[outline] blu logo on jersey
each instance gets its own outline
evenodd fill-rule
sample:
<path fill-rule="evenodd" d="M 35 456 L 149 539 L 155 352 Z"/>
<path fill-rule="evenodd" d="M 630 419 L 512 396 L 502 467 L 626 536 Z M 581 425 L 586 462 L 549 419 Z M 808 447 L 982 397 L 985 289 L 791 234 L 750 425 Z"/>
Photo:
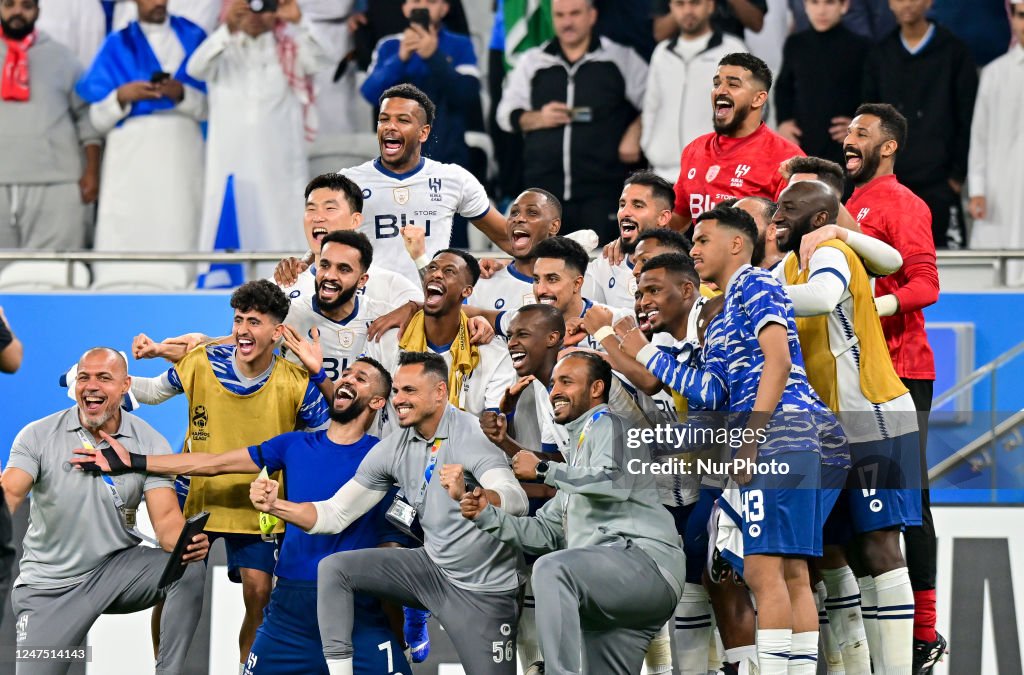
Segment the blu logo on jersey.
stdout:
<path fill-rule="evenodd" d="M 387 214 L 380 214 L 375 216 L 375 239 L 385 239 L 397 237 L 400 233 L 400 229 L 409 225 L 417 225 L 417 221 L 408 219 L 405 213 L 399 215 Z M 425 229 L 425 236 L 429 237 L 431 221 L 426 219 L 422 222 Z"/>

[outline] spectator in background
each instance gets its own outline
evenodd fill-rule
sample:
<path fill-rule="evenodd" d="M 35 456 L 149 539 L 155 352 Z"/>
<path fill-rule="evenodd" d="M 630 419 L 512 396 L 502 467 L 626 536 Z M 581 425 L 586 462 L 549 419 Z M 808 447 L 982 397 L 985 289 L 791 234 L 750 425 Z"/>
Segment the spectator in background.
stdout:
<path fill-rule="evenodd" d="M 234 0 L 227 11 L 225 23 L 206 39 L 190 60 L 188 74 L 206 81 L 209 94 L 210 120 L 207 148 L 206 183 L 199 247 L 209 251 L 213 246 L 222 208 L 232 197 L 227 191 L 228 179 L 233 176 L 233 197 L 242 249 L 257 251 L 299 250 L 306 244 L 300 231 L 286 225 L 301 219 L 302 207 L 293 196 L 302 193 L 308 178 L 306 143 L 315 133 L 315 124 L 312 76 L 323 66 L 322 49 L 307 25 L 295 0 L 282 0 L 274 13 L 253 13 L 245 0 Z"/>
<path fill-rule="evenodd" d="M 705 106 L 719 60 L 727 54 L 747 51 L 740 39 L 712 28 L 711 20 L 716 0 L 670 0 L 671 15 L 679 30 L 679 35 L 659 44 L 652 55 L 643 105 L 641 146 L 647 159 L 657 174 L 674 183 L 679 175 L 681 150 L 694 139 L 713 130 L 712 117 Z"/>
<path fill-rule="evenodd" d="M 715 30 L 733 35 L 743 40 L 745 29 L 760 33 L 764 23 L 764 17 L 768 10 L 767 0 L 715 0 L 715 8 L 712 17 L 712 26 Z M 678 24 L 670 19 L 670 0 L 653 0 L 655 9 L 654 33 L 657 40 L 669 39 L 678 33 Z"/>
<path fill-rule="evenodd" d="M 1021 152 L 1021 103 L 1024 99 L 1024 0 L 1016 0 L 1010 5 L 1012 29 L 1017 42 L 1005 55 L 994 61 L 982 70 L 972 126 L 968 167 L 969 210 L 974 219 L 970 242 L 972 248 L 1024 248 L 1024 156 Z M 1010 285 L 1024 285 L 1024 262 L 1008 261 L 1007 280 Z"/>
<path fill-rule="evenodd" d="M 206 118 L 206 86 L 185 72 L 190 58 L 206 37 L 202 29 L 186 19 L 168 14 L 166 0 L 137 0 L 139 20 L 108 37 L 91 67 L 77 85 L 77 91 L 90 105 L 90 120 L 107 139 L 94 248 L 104 251 L 176 252 L 195 250 L 202 204 L 204 145 L 199 123 Z M 141 269 L 135 265 L 126 268 L 114 263 L 94 267 L 94 280 L 98 285 L 132 278 Z M 145 266 L 146 274 L 168 281 L 171 287 L 183 288 L 189 280 L 182 265 Z"/>
<path fill-rule="evenodd" d="M 423 153 L 437 161 L 469 167 L 469 152 L 465 139 L 467 117 L 473 110 L 481 110 L 479 71 L 472 41 L 467 36 L 453 33 L 442 27 L 442 21 L 450 8 L 447 0 L 405 0 L 401 10 L 408 19 L 416 9 L 428 9 L 430 24 L 426 27 L 411 21 L 401 34 L 383 38 L 377 45 L 366 79 L 361 88 L 362 96 L 375 106 L 385 90 L 397 84 L 410 83 L 425 91 L 437 108 L 437 118 Z"/>
<path fill-rule="evenodd" d="M 221 15 L 224 4 L 223 0 L 167 0 L 167 9 L 170 14 L 187 19 L 201 28 L 207 33 L 214 31 L 221 22 Z M 117 0 L 115 6 L 112 17 L 112 24 L 113 30 L 119 30 L 138 18 L 135 3 L 130 0 Z M 75 0 L 76 2 L 91 3 L 97 0 Z"/>
<path fill-rule="evenodd" d="M 1005 49 L 1011 41 L 1011 29 L 1007 20 L 1008 8 L 1012 11 L 1013 0 L 973 0 L 967 3 L 960 0 L 935 0 L 929 17 L 934 21 L 949 28 L 956 35 L 968 45 L 977 66 L 983 67 L 1005 53 Z"/>
<path fill-rule="evenodd" d="M 88 68 L 101 47 L 106 36 L 106 19 L 103 6 L 99 0 L 46 0 L 45 11 L 40 15 L 37 28 L 44 31 L 54 39 L 69 48 L 78 58 L 83 68 Z"/>
<path fill-rule="evenodd" d="M 37 0 L 0 0 L 0 149 L 0 248 L 52 249 L 69 250 L 82 248 L 85 242 L 84 205 L 95 202 L 99 188 L 101 137 L 88 121 L 87 106 L 73 90 L 81 71 L 77 57 L 66 47 L 34 28 L 40 12 Z M 81 149 L 84 145 L 84 171 Z"/>
<path fill-rule="evenodd" d="M 890 6 L 900 25 L 869 52 L 864 75 L 863 100 L 890 103 L 908 120 L 907 144 L 900 148 L 896 169 L 898 180 L 927 203 L 932 215 L 932 228 L 936 248 L 961 248 L 965 242 L 960 203 L 961 189 L 966 176 L 970 129 L 978 81 L 977 71 L 967 47 L 947 29 L 928 20 L 926 15 L 932 0 L 890 0 Z"/>
<path fill-rule="evenodd" d="M 356 0 L 348 24 L 355 37 L 355 59 L 360 70 L 366 70 L 369 66 L 375 49 L 380 40 L 388 36 L 402 33 L 408 25 L 402 9 L 405 0 Z M 449 10 L 444 22 L 446 29 L 458 34 L 469 35 L 469 28 L 465 12 L 461 0 L 448 0 Z"/>
<path fill-rule="evenodd" d="M 527 185 L 543 188 L 557 196 L 563 205 L 563 231 L 592 228 L 605 243 L 617 237 L 615 197 L 628 170 L 627 165 L 640 160 L 640 110 L 646 84 L 647 66 L 635 51 L 594 33 L 598 13 L 590 0 L 553 0 L 552 8 L 556 37 L 543 45 L 525 52 L 512 72 L 498 109 L 498 123 L 506 130 L 524 134 L 524 179 Z"/>
<path fill-rule="evenodd" d="M 849 10 L 844 16 L 842 24 L 852 31 L 874 42 L 879 40 L 896 27 L 895 17 L 889 8 L 888 0 L 849 0 Z M 788 0 L 793 19 L 794 31 L 803 31 L 811 27 L 804 5 L 804 0 Z"/>
<path fill-rule="evenodd" d="M 783 64 L 776 83 L 775 98 L 779 135 L 799 145 L 809 155 L 840 162 L 843 158 L 841 142 L 845 137 L 853 113 L 860 101 L 860 79 L 864 60 L 870 45 L 868 40 L 854 33 L 841 23 L 849 7 L 849 0 L 805 0 L 804 3 L 812 28 L 791 35 L 786 41 L 783 51 Z"/>

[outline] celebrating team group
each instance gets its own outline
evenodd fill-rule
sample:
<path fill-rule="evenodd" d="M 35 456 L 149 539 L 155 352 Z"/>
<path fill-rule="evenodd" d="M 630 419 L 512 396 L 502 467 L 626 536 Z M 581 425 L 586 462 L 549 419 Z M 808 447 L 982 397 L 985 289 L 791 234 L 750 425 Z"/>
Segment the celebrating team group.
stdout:
<path fill-rule="evenodd" d="M 12 511 L 32 492 L 29 528 L 13 597 L 19 645 L 80 645 L 99 614 L 152 608 L 156 673 L 181 673 L 202 607 L 206 553 L 213 540 L 224 538 L 231 579 L 242 584 L 246 612 L 239 633 L 239 671 L 247 675 L 408 673 L 429 651 L 426 617 L 438 619 L 468 675 L 527 673 L 614 675 L 638 672 L 812 674 L 824 658 L 829 675 L 928 673 L 946 646 L 935 630 L 935 546 L 923 460 L 934 367 L 921 310 L 939 295 L 930 212 L 892 173 L 908 124 L 891 105 L 861 104 L 843 142 L 846 167 L 807 156 L 762 122 L 773 74 L 759 58 L 739 53 L 722 57 L 709 93 L 715 130 L 684 148 L 676 185 L 646 170 L 628 176 L 618 201 L 619 239 L 599 250 L 586 230 L 563 235 L 559 199 L 543 189 L 526 189 L 502 217 L 470 172 L 420 155 L 436 114 L 431 100 L 410 84 L 391 88 L 382 95 L 377 128 L 380 156 L 369 163 L 313 178 L 304 192 L 308 256 L 281 261 L 273 281 L 250 281 L 233 292 L 231 335 L 136 336 L 131 356 L 172 362 L 160 377 L 130 377 L 128 358 L 115 347 L 89 348 L 67 376 L 76 406 L 32 423 L 17 436 L 2 481 Z M 183 395 L 188 399 L 188 435 L 179 454 L 131 409 Z M 157 579 L 188 517 L 206 511 L 210 521 L 187 548 L 182 578 L 161 589 Z M 472 223 L 512 260 L 481 260 L 448 245 L 457 215 Z M 142 545 L 134 514 L 144 494 L 157 547 Z M 64 673 L 68 663 L 18 662 L 18 675 Z M 855 190 L 842 204 L 847 178 Z"/>

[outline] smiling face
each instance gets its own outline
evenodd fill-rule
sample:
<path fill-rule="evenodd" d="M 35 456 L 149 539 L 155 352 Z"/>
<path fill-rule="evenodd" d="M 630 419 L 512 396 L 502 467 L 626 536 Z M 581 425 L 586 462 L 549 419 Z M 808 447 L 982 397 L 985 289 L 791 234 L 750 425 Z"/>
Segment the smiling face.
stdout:
<path fill-rule="evenodd" d="M 380 375 L 374 367 L 362 361 L 356 361 L 342 373 L 336 384 L 334 399 L 330 414 L 332 421 L 345 424 L 355 419 L 367 409 L 378 410 L 386 404 L 386 397 Z"/>
<path fill-rule="evenodd" d="M 776 229 L 776 239 L 779 250 L 784 252 L 798 251 L 803 237 L 808 232 L 814 227 L 814 222 L 818 215 L 815 204 L 808 200 L 805 195 L 797 192 L 794 186 L 783 191 L 779 198 L 779 204 L 772 221 Z"/>
<path fill-rule="evenodd" d="M 679 283 L 678 275 L 670 272 L 664 268 L 658 268 L 641 274 L 638 285 L 639 307 L 651 332 L 670 332 L 681 325 L 685 325 L 690 310 L 695 299 L 699 293 L 692 282 Z"/>
<path fill-rule="evenodd" d="M 304 231 L 309 248 L 315 255 L 319 257 L 322 239 L 329 233 L 340 230 L 357 230 L 362 221 L 361 214 L 353 212 L 343 192 L 333 190 L 329 188 L 319 188 L 311 192 L 306 202 L 304 220 Z"/>
<path fill-rule="evenodd" d="M 423 312 L 428 316 L 445 315 L 460 308 L 463 300 L 471 295 L 473 289 L 471 275 L 464 259 L 451 253 L 441 253 L 427 265 L 423 281 L 424 299 Z"/>
<path fill-rule="evenodd" d="M 381 159 L 385 167 L 394 172 L 403 173 L 413 168 L 420 158 L 421 145 L 427 141 L 431 127 L 426 122 L 425 112 L 415 100 L 400 98 L 387 98 L 382 102 L 377 124 L 377 134 Z"/>
<path fill-rule="evenodd" d="M 97 430 L 113 419 L 119 419 L 122 398 L 130 389 L 130 378 L 127 374 L 127 366 L 123 358 L 113 350 L 105 349 L 94 349 L 83 355 L 78 364 L 75 386 L 75 396 L 82 424 L 92 430 Z"/>
<path fill-rule="evenodd" d="M 0 0 L 0 28 L 5 36 L 13 40 L 21 40 L 31 33 L 34 29 L 39 16 L 39 9 L 36 0 Z"/>
<path fill-rule="evenodd" d="M 517 313 L 510 322 L 508 336 L 508 349 L 514 369 L 519 377 L 524 377 L 531 374 L 536 374 L 543 364 L 547 355 L 553 350 L 557 350 L 560 343 L 560 337 L 558 333 L 545 331 L 542 324 L 536 315 L 531 313 Z"/>
<path fill-rule="evenodd" d="M 338 243 L 332 242 L 327 244 L 321 252 L 316 273 L 315 288 L 318 305 L 321 310 L 330 312 L 339 308 L 348 303 L 359 289 L 365 286 L 368 276 L 362 267 L 358 249 Z"/>
<path fill-rule="evenodd" d="M 541 241 L 558 233 L 561 222 L 554 207 L 550 204 L 546 196 L 537 192 L 527 191 L 519 195 L 511 205 L 507 222 L 507 230 L 513 256 L 519 259 L 529 258 L 535 246 Z"/>
<path fill-rule="evenodd" d="M 238 361 L 244 364 L 255 364 L 272 352 L 283 331 L 283 325 L 275 320 L 271 315 L 252 310 L 245 312 L 235 310 L 232 336 L 236 346 L 235 354 Z"/>
<path fill-rule="evenodd" d="M 534 263 L 534 274 L 533 293 L 538 303 L 553 305 L 564 314 L 576 296 L 580 295 L 584 277 L 568 266 L 564 260 L 553 258 L 538 258 Z"/>
<path fill-rule="evenodd" d="M 740 130 L 751 115 L 757 115 L 760 122 L 760 112 L 767 99 L 768 95 L 763 86 L 756 81 L 749 70 L 740 66 L 719 66 L 713 81 L 712 99 L 713 109 L 713 125 L 716 132 L 726 136 L 732 136 Z"/>
<path fill-rule="evenodd" d="M 671 219 L 672 214 L 671 209 L 666 209 L 654 198 L 653 191 L 650 186 L 635 184 L 628 184 L 624 189 L 620 196 L 617 215 L 623 252 L 629 254 L 633 253 L 637 237 L 644 231 L 658 227 L 665 227 Z"/>
<path fill-rule="evenodd" d="M 895 140 L 887 139 L 882 128 L 880 118 L 874 115 L 863 114 L 856 117 L 851 121 L 848 134 L 844 140 L 843 146 L 846 163 L 845 167 L 848 175 L 857 186 L 865 184 L 875 177 L 884 159 L 891 159 L 896 152 L 897 146 Z"/>
<path fill-rule="evenodd" d="M 601 402 L 604 385 L 601 381 L 590 382 L 590 365 L 583 359 L 569 356 L 564 358 L 556 365 L 552 375 L 552 389 L 549 396 L 554 412 L 555 421 L 561 425 L 576 419 Z"/>
<path fill-rule="evenodd" d="M 407 428 L 418 424 L 442 411 L 448 400 L 446 383 L 425 370 L 421 364 L 400 365 L 394 376 L 392 399 L 400 427 Z"/>

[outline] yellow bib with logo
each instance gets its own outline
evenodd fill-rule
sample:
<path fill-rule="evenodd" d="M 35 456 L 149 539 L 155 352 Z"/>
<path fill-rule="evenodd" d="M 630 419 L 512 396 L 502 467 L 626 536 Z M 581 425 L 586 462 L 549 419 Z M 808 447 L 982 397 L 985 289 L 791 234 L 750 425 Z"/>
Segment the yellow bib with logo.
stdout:
<path fill-rule="evenodd" d="M 232 393 L 218 381 L 207 356 L 205 346 L 200 346 L 174 365 L 189 403 L 189 429 L 184 451 L 218 454 L 260 443 L 272 437 L 294 430 L 298 413 L 303 402 L 308 381 L 308 373 L 302 368 L 276 356 L 269 379 L 256 392 L 246 395 Z M 250 483 L 257 477 L 255 473 L 192 478 L 184 512 L 186 518 L 205 510 L 211 514 L 207 527 L 207 531 L 229 533 L 260 534 L 259 513 L 253 508 L 249 498 Z M 274 532 L 283 532 L 283 524 L 279 524 Z M 280 471 L 270 477 L 280 481 Z"/>
<path fill-rule="evenodd" d="M 795 318 L 808 380 L 825 404 L 834 412 L 840 412 L 838 393 L 838 380 L 835 355 L 855 345 L 860 348 L 859 370 L 861 392 L 871 402 L 877 404 L 888 402 L 908 392 L 895 372 L 874 302 L 873 290 L 862 262 L 849 246 L 838 240 L 829 240 L 818 247 L 832 247 L 844 254 L 851 272 L 849 290 L 853 299 L 853 331 L 855 338 L 844 345 L 831 345 L 829 329 L 829 315 Z M 786 283 L 790 285 L 807 283 L 809 270 L 799 270 L 797 256 L 791 254 L 786 259 L 784 268 Z"/>

